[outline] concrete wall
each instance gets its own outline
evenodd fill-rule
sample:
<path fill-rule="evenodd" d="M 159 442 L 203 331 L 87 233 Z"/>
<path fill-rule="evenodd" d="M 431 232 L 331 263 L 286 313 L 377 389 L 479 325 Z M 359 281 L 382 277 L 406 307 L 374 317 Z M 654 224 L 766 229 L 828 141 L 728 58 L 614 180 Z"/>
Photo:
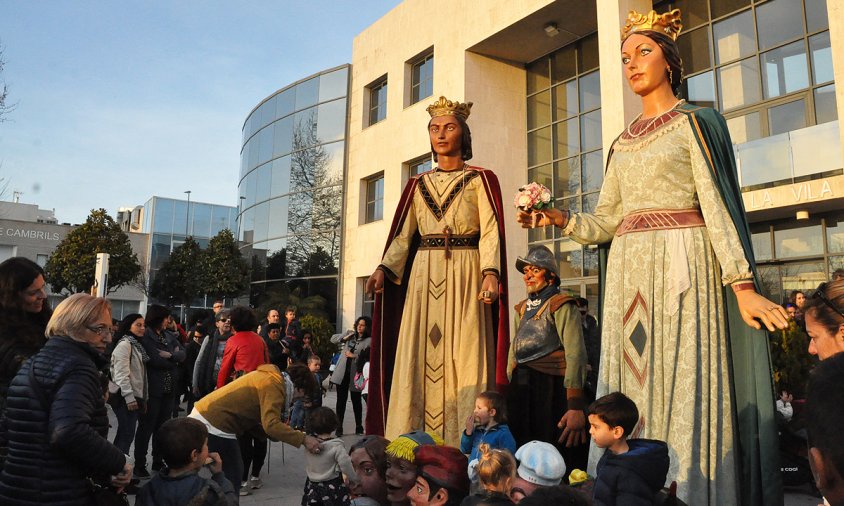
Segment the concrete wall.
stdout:
<path fill-rule="evenodd" d="M 424 109 L 441 95 L 457 100 L 475 102 L 468 122 L 472 130 L 474 158 L 469 163 L 494 170 L 500 180 L 506 209 L 508 254 L 512 260 L 526 248 L 526 234 L 515 228 L 514 213 L 508 201 L 526 178 L 525 79 L 523 64 L 505 62 L 468 52 L 468 48 L 553 2 L 549 0 L 487 0 L 481 3 L 465 0 L 450 2 L 446 8 L 432 8 L 431 3 L 423 0 L 406 0 L 355 38 L 353 48 L 348 147 L 349 153 L 346 187 L 343 274 L 341 289 L 342 325 L 348 328 L 361 310 L 359 279 L 370 275 L 380 261 L 388 230 L 406 178 L 402 164 L 430 152 L 426 127 L 429 117 Z M 407 62 L 430 47 L 434 48 L 433 96 L 405 108 L 408 84 L 405 79 Z M 384 220 L 362 225 L 363 179 L 381 171 L 385 174 Z M 382 122 L 365 128 L 366 86 L 386 74 L 388 78 L 387 116 Z M 520 280 L 515 287 L 523 293 Z"/>

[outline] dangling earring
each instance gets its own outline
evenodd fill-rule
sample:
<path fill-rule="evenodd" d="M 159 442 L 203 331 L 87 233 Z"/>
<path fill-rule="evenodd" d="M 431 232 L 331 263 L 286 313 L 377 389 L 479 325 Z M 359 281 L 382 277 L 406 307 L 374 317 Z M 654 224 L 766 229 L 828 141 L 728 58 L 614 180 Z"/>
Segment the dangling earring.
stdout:
<path fill-rule="evenodd" d="M 669 83 L 673 88 L 673 73 L 671 68 L 669 65 L 668 69 L 669 77 Z"/>

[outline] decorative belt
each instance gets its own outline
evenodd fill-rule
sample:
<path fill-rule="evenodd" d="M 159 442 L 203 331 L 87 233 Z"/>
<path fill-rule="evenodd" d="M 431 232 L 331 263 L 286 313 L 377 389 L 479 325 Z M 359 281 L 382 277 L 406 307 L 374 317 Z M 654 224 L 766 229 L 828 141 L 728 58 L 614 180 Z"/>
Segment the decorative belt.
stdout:
<path fill-rule="evenodd" d="M 455 249 L 477 249 L 479 245 L 480 235 L 469 235 L 434 234 L 422 236 L 419 249 L 442 249 L 446 250 Z"/>
<path fill-rule="evenodd" d="M 615 235 L 620 236 L 628 233 L 655 230 L 676 229 L 706 226 L 700 210 L 696 208 L 693 209 L 670 209 L 641 211 L 632 213 L 624 217 L 621 223 L 617 229 Z"/>

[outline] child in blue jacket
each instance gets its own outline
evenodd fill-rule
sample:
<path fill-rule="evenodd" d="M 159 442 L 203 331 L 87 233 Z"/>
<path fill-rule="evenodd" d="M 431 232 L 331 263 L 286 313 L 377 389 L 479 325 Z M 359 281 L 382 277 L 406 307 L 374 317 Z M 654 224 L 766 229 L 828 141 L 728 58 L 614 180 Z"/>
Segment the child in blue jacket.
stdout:
<path fill-rule="evenodd" d="M 498 393 L 494 391 L 486 391 L 477 396 L 473 412 L 466 421 L 466 428 L 461 438 L 460 449 L 462 453 L 469 454 L 469 476 L 474 483 L 478 480 L 475 471 L 480 455 L 479 446 L 483 443 L 488 444 L 491 449 L 504 449 L 514 455 L 516 450 L 516 443 L 506 423 L 505 399 Z"/>
<path fill-rule="evenodd" d="M 597 475 L 593 490 L 593 498 L 595 506 L 652 506 L 656 494 L 664 486 L 669 466 L 669 458 L 666 442 L 644 439 L 628 439 L 639 420 L 638 409 L 633 401 L 620 392 L 613 392 L 595 401 L 588 409 L 588 417 L 592 439 L 598 447 L 607 449 L 595 468 Z"/>

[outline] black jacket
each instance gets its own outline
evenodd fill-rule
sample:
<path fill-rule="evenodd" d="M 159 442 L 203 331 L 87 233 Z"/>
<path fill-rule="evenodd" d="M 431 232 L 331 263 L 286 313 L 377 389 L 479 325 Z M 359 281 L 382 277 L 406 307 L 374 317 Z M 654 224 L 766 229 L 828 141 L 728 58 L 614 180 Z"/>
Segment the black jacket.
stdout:
<path fill-rule="evenodd" d="M 170 395 L 174 392 L 176 379 L 175 371 L 178 363 L 184 361 L 186 357 L 184 346 L 174 337 L 163 331 L 167 344 L 161 344 L 157 335 L 152 329 L 147 328 L 144 336 L 140 339 L 140 343 L 145 349 L 150 359 L 146 364 L 149 389 L 149 397 L 162 397 L 166 395 Z M 169 358 L 164 358 L 159 355 L 159 351 L 168 351 L 173 355 Z"/>
<path fill-rule="evenodd" d="M 196 473 L 191 473 L 172 478 L 168 475 L 169 471 L 165 468 L 158 473 L 145 485 L 139 491 L 136 501 L 136 506 L 225 506 L 238 504 L 238 498 L 231 483 L 222 472 L 215 474 L 210 480 L 201 477 Z"/>
<path fill-rule="evenodd" d="M 0 479 L 0 505 L 89 505 L 92 500 L 87 476 L 107 482 L 108 476 L 120 473 L 125 465 L 125 455 L 107 440 L 108 420 L 99 370 L 105 360 L 93 347 L 66 337 L 52 337 L 38 354 L 25 363 L 10 385 L 7 401 L 7 414 L 3 430 L 8 442 L 9 452 Z M 50 408 L 46 410 L 37 391 L 30 381 L 30 368 Z"/>
<path fill-rule="evenodd" d="M 197 400 L 207 395 L 216 388 L 217 376 L 215 373 L 215 367 L 218 358 L 218 349 L 224 346 L 231 334 L 225 337 L 220 334 L 219 330 L 216 330 L 204 338 L 201 348 L 194 366 L 194 375 L 193 387 L 197 394 L 196 398 Z M 222 352 L 219 356 L 222 360 Z"/>
<path fill-rule="evenodd" d="M 617 455 L 607 450 L 597 464 L 596 472 L 597 476 L 593 491 L 593 499 L 596 506 L 652 506 L 656 493 L 664 486 L 669 466 L 669 458 L 666 442 L 644 439 L 628 439 L 629 452 Z"/>

